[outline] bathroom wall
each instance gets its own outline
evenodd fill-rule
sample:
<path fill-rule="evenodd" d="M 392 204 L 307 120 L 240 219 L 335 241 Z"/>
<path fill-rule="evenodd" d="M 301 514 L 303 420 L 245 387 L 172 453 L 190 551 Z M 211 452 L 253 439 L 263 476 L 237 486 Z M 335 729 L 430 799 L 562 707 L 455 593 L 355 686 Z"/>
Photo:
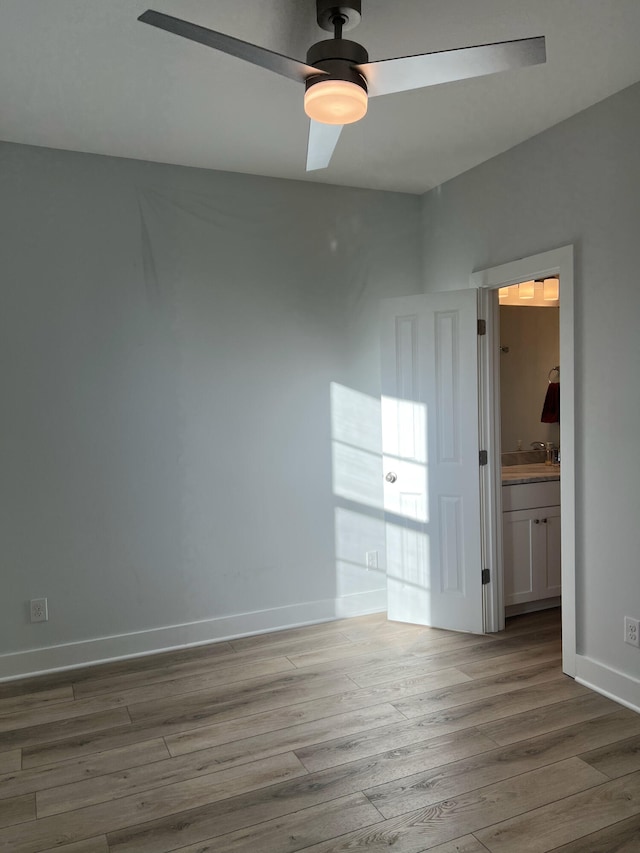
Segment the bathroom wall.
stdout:
<path fill-rule="evenodd" d="M 519 450 L 518 441 L 524 450 L 528 450 L 533 441 L 553 442 L 555 446 L 559 446 L 559 424 L 541 423 L 541 415 L 548 384 L 549 370 L 559 364 L 559 309 L 552 307 L 502 306 L 500 308 L 500 343 L 502 348 L 508 348 L 508 352 L 502 351 L 500 364 L 502 453 Z"/>

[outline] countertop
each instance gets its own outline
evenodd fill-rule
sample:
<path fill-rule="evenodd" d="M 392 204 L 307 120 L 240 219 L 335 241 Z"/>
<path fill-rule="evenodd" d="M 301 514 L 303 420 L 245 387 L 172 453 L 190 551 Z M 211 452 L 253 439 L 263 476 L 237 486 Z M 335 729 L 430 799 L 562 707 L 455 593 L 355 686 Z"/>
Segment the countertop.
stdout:
<path fill-rule="evenodd" d="M 505 466 L 502 467 L 502 485 L 506 486 L 529 483 L 553 481 L 560 481 L 560 465 L 553 465 L 549 466 L 543 463 L 534 463 L 521 465 Z"/>

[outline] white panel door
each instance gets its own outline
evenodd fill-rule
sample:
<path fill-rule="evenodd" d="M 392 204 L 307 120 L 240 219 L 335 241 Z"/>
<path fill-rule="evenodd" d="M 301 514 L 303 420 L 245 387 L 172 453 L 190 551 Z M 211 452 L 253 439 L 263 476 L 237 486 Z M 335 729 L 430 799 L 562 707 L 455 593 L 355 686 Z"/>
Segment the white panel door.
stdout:
<path fill-rule="evenodd" d="M 483 632 L 482 614 L 477 345 L 477 293 L 471 290 L 383 300 L 382 313 L 382 418 L 384 497 L 387 555 L 388 619 L 466 631 Z"/>

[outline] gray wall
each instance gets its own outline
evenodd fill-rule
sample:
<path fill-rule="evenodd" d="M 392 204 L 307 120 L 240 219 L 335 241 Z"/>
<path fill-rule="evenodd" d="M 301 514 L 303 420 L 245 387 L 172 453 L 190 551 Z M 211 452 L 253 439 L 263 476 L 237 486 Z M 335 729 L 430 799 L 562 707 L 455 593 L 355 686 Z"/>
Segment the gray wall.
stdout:
<path fill-rule="evenodd" d="M 532 441 L 552 442 L 558 447 L 560 435 L 559 424 L 541 423 L 541 416 L 548 385 L 549 371 L 559 363 L 559 310 L 554 307 L 526 307 L 501 305 L 499 309 L 500 323 L 500 345 L 509 349 L 500 355 L 501 452 L 517 451 L 519 439 L 524 450 L 529 450 Z"/>
<path fill-rule="evenodd" d="M 623 615 L 640 616 L 640 529 L 637 519 L 640 500 L 640 455 L 638 444 L 640 417 L 640 333 L 640 288 L 638 284 L 638 239 L 640 214 L 640 85 L 636 85 L 434 190 L 423 197 L 424 279 L 426 290 L 467 288 L 470 272 L 572 243 L 575 247 L 576 444 L 577 606 L 578 652 L 626 675 L 640 677 L 640 652 L 623 643 Z"/>
<path fill-rule="evenodd" d="M 420 287 L 419 198 L 250 177 L 4 144 L 0 146 L 0 232 L 3 241 L 0 334 L 2 594 L 0 598 L 0 653 L 12 652 L 298 604 L 384 587 L 384 575 L 373 577 L 362 570 L 365 540 L 348 554 L 349 578 L 341 585 L 339 575 L 344 558 L 336 542 L 336 506 L 358 517 L 360 506 L 333 495 L 331 383 L 369 395 L 379 394 L 377 305 L 381 296 L 416 292 Z M 25 603 L 41 595 L 49 597 L 50 622 L 29 625 Z M 379 547 L 378 526 L 373 531 L 367 547 Z"/>

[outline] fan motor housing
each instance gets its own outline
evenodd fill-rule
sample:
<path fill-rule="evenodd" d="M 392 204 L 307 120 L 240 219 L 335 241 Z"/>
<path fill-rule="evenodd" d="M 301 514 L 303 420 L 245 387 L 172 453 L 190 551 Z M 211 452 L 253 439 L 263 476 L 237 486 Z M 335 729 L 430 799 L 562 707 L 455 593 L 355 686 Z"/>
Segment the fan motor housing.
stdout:
<path fill-rule="evenodd" d="M 353 65 L 364 64 L 368 62 L 368 53 L 364 47 L 358 43 L 343 39 L 328 39 L 316 43 L 309 48 L 306 59 L 307 64 L 315 66 L 319 65 L 324 62 L 334 60 L 340 60 L 345 61 Z"/>
<path fill-rule="evenodd" d="M 334 22 L 337 17 L 342 18 L 343 23 L 342 26 L 343 31 L 347 31 L 354 28 L 360 23 L 361 17 L 361 0 L 351 0 L 345 3 L 336 3 L 336 0 L 316 0 L 318 25 L 323 29 L 332 32 L 334 28 Z"/>
<path fill-rule="evenodd" d="M 329 78 L 348 81 L 356 84 L 367 91 L 366 81 L 362 74 L 353 66 L 368 63 L 368 54 L 365 48 L 358 43 L 342 39 L 329 39 L 313 44 L 307 53 L 307 64 L 315 67 L 329 75 Z M 324 74 L 317 77 L 311 76 L 306 80 L 306 89 L 323 79 L 327 79 Z"/>

